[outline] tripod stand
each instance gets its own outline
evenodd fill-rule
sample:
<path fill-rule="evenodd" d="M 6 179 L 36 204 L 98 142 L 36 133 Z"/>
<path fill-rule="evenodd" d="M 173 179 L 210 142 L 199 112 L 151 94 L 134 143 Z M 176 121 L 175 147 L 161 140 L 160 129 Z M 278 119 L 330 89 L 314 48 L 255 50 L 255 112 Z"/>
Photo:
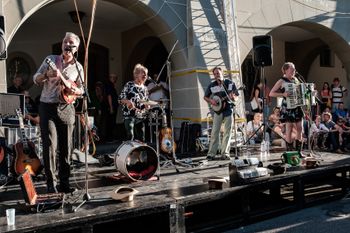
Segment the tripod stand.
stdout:
<path fill-rule="evenodd" d="M 269 125 L 267 122 L 268 112 L 267 113 L 266 100 L 266 81 L 264 73 L 264 66 L 262 65 L 263 66 L 259 66 L 260 70 L 260 83 L 263 83 L 263 85 L 260 91 L 262 92 L 262 105 L 263 121 L 262 123 L 244 143 L 245 144 L 249 143 L 249 142 L 254 136 L 258 135 L 258 133 L 261 129 L 263 127 L 262 137 L 262 141 L 269 143 L 270 143 L 270 138 L 267 134 L 267 129 L 268 127 L 271 131 L 272 132 L 273 130 Z M 283 139 L 286 143 L 286 141 L 283 137 L 279 135 L 281 139 Z M 254 129 L 253 125 L 252 128 Z M 254 124 L 253 121 L 252 124 Z"/>
<path fill-rule="evenodd" d="M 176 153 L 174 135 L 173 113 L 172 108 L 172 97 L 171 90 L 172 92 L 171 81 L 171 64 L 169 60 L 173 52 L 178 41 L 176 41 L 171 50 L 167 58 L 167 59 L 158 75 L 159 76 L 162 72 L 166 65 L 167 69 L 167 77 L 169 85 L 169 98 L 170 104 L 169 102 L 170 118 L 171 133 L 172 155 L 172 159 L 165 162 L 167 163 L 164 163 L 168 166 L 172 166 L 175 168 L 176 172 L 180 172 L 179 171 L 176 165 L 178 165 L 186 167 L 191 167 L 191 165 L 182 162 L 177 160 Z"/>

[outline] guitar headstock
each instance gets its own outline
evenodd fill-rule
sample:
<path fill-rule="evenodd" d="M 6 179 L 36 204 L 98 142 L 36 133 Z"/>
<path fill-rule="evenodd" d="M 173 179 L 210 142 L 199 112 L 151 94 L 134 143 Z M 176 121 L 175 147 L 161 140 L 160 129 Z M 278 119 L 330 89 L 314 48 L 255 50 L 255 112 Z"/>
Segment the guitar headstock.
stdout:
<path fill-rule="evenodd" d="M 56 65 L 50 58 L 46 58 L 45 61 L 51 69 L 56 69 Z"/>
<path fill-rule="evenodd" d="M 16 111 L 16 115 L 18 116 L 19 120 L 20 128 L 24 128 L 24 125 L 23 116 L 22 112 L 20 108 L 17 108 Z"/>

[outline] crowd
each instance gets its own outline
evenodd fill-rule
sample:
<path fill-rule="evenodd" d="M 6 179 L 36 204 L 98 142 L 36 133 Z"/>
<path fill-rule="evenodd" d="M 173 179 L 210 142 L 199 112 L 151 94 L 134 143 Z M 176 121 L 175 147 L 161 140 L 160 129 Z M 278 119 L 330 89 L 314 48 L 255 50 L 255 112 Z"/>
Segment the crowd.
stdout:
<path fill-rule="evenodd" d="M 347 96 L 347 89 L 341 85 L 338 77 L 334 77 L 332 85 L 325 81 L 322 88 L 319 92 L 312 93 L 316 96 L 316 102 L 311 111 L 307 108 L 300 109 L 293 113 L 286 113 L 281 117 L 281 112 L 284 107 L 280 105 L 274 107 L 271 114 L 267 116 L 266 127 L 266 131 L 270 137 L 270 143 L 277 145 L 282 145 L 288 149 L 300 147 L 300 142 L 304 148 L 310 143 L 312 149 L 318 148 L 324 150 L 339 153 L 350 152 L 350 116 L 349 109 L 346 109 L 344 103 L 344 97 Z M 247 123 L 246 131 L 249 138 L 249 143 L 252 144 L 260 143 L 263 139 L 263 133 L 264 126 L 260 127 L 263 123 L 263 111 L 259 109 L 259 111 L 252 109 L 251 114 L 255 117 Z M 286 121 L 286 115 L 288 119 L 288 114 L 292 114 L 291 117 L 293 121 L 298 120 L 302 123 L 297 127 L 287 128 Z M 255 88 L 252 99 L 257 98 L 264 98 L 258 95 Z M 281 96 L 283 92 L 277 91 L 277 93 L 267 94 L 271 96 Z M 289 144 L 294 141 L 294 145 Z M 296 121 L 292 123 L 295 125 Z"/>

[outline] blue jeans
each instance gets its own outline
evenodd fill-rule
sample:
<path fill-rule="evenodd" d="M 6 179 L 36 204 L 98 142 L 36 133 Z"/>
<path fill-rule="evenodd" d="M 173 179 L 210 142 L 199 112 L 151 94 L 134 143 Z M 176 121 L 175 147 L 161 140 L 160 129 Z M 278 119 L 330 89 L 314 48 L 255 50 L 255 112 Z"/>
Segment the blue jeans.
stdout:
<path fill-rule="evenodd" d="M 133 118 L 125 118 L 124 120 L 124 124 L 126 131 L 128 140 L 138 140 L 144 142 L 145 140 L 145 124 L 143 119 Z"/>

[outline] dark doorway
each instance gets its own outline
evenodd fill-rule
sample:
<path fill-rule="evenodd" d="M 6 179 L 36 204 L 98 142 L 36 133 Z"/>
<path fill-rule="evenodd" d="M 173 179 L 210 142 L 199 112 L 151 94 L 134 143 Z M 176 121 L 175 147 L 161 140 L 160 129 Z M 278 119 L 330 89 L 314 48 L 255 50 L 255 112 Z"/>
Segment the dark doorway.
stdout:
<path fill-rule="evenodd" d="M 87 78 L 88 90 L 94 90 L 95 83 L 98 81 L 104 82 L 108 77 L 109 71 L 109 50 L 105 47 L 91 42 L 89 49 L 88 60 L 88 73 Z M 77 60 L 84 66 L 84 60 L 85 50 L 84 45 L 80 44 L 78 56 Z M 61 42 L 53 45 L 52 50 L 54 54 L 61 54 Z"/>

